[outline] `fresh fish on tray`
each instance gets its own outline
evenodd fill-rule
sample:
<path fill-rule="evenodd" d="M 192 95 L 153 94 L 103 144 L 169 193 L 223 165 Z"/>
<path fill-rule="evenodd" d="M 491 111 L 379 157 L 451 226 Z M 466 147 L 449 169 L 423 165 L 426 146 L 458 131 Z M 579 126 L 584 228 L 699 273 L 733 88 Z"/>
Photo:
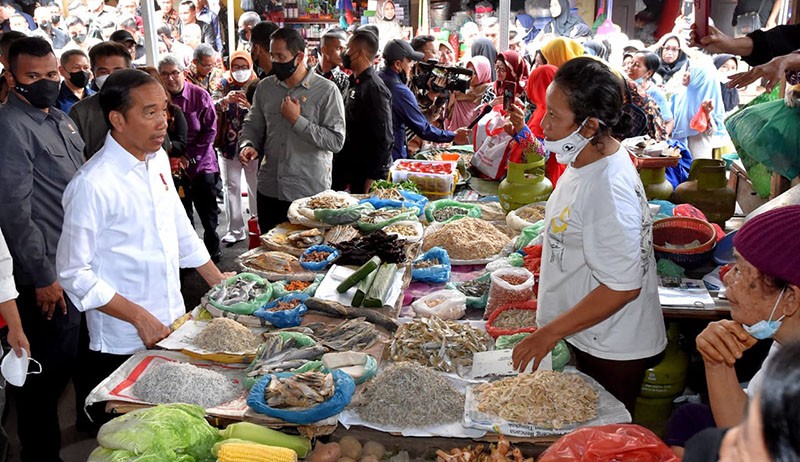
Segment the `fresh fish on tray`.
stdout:
<path fill-rule="evenodd" d="M 287 372 L 298 368 L 310 361 L 318 359 L 329 350 L 324 345 L 316 344 L 304 347 L 300 346 L 294 338 L 289 338 L 285 340 L 278 334 L 265 335 L 265 342 L 259 351 L 256 359 L 248 369 L 248 376 L 258 376 L 282 372 Z"/>
<path fill-rule="evenodd" d="M 215 302 L 225 306 L 231 306 L 240 303 L 253 301 L 259 296 L 266 292 L 268 284 L 256 281 L 250 281 L 243 279 L 238 279 L 234 282 L 230 283 L 223 283 L 216 286 L 209 292 L 209 298 Z"/>
<path fill-rule="evenodd" d="M 269 384 L 264 393 L 267 405 L 276 408 L 307 408 L 322 403 L 334 394 L 334 382 L 332 374 L 313 371 L 295 375 L 290 377 L 282 378 L 272 375 Z"/>
<path fill-rule="evenodd" d="M 314 331 L 314 335 L 319 339 L 322 344 L 336 351 L 362 351 L 368 348 L 374 344 L 378 337 L 379 333 L 374 324 L 368 322 L 362 317 L 353 319 L 346 320 L 335 326 L 331 327 L 326 326 L 325 323 L 314 323 L 307 326 Z"/>

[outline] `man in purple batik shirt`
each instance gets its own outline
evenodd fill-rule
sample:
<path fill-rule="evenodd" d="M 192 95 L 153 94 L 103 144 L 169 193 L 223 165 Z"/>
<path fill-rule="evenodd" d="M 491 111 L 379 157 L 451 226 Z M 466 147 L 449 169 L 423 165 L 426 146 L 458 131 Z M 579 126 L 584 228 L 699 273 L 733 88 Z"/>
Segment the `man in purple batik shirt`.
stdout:
<path fill-rule="evenodd" d="M 171 93 L 172 102 L 183 110 L 188 126 L 187 141 L 184 162 L 188 162 L 187 170 L 191 183 L 189 190 L 185 192 L 197 211 L 204 229 L 204 242 L 214 262 L 218 262 L 220 258 L 220 239 L 216 231 L 219 212 L 216 200 L 217 193 L 216 188 L 220 170 L 213 144 L 216 134 L 217 121 L 213 100 L 205 90 L 185 80 L 183 62 L 172 55 L 166 55 L 159 62 L 159 73 L 167 89 Z M 190 204 L 187 208 L 187 213 L 193 224 L 193 214 Z"/>

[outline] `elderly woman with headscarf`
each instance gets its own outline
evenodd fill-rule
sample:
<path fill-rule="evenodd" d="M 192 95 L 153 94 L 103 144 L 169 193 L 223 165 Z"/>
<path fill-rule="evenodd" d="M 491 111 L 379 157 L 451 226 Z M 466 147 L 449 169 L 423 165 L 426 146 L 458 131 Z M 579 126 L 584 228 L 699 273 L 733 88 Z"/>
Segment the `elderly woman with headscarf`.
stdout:
<path fill-rule="evenodd" d="M 536 68 L 531 74 L 528 80 L 525 88 L 528 99 L 535 107 L 534 111 L 526 124 L 536 138 L 543 141 L 545 137 L 541 124 L 547 112 L 546 101 L 546 95 L 548 87 L 552 82 L 557 71 L 556 67 L 552 65 L 543 65 Z M 566 165 L 559 164 L 554 155 L 549 155 L 546 164 L 546 176 L 552 183 L 555 188 L 560 177 L 566 169 Z"/>
<path fill-rule="evenodd" d="M 689 57 L 685 52 L 681 38 L 675 34 L 666 34 L 659 42 L 657 49 L 657 54 L 661 60 L 661 64 L 657 72 L 662 77 L 664 85 L 679 71 L 688 63 Z"/>
<path fill-rule="evenodd" d="M 585 51 L 582 45 L 576 41 L 565 37 L 558 37 L 543 45 L 540 50 L 547 64 L 560 68 L 566 62 L 576 57 L 584 55 Z"/>
<path fill-rule="evenodd" d="M 239 132 L 251 106 L 246 97 L 244 89 L 250 84 L 259 80 L 253 70 L 253 63 L 250 53 L 240 50 L 231 54 L 230 69 L 221 80 L 221 94 L 225 95 L 216 105 L 218 123 L 216 145 L 219 149 L 223 160 L 220 164 L 225 186 L 225 208 L 228 219 L 227 233 L 222 237 L 222 242 L 234 243 L 245 239 L 248 235 L 241 206 L 241 178 L 243 169 L 247 183 L 250 214 L 255 214 L 256 210 L 257 162 L 250 162 L 245 166 L 239 161 L 238 152 Z"/>
<path fill-rule="evenodd" d="M 497 51 L 492 42 L 492 41 L 486 38 L 477 38 L 472 43 L 471 50 L 471 57 L 479 56 L 483 56 L 491 63 L 495 63 L 497 56 Z M 493 82 L 496 78 L 496 73 L 494 67 L 491 68 L 491 78 Z"/>
<path fill-rule="evenodd" d="M 471 58 L 466 67 L 474 72 L 470 82 L 470 88 L 466 93 L 452 92 L 448 106 L 445 121 L 445 129 L 454 130 L 468 125 L 476 115 L 476 109 L 493 101 L 495 97 L 491 75 L 492 65 L 486 57 L 478 55 Z"/>
<path fill-rule="evenodd" d="M 724 104 L 716 72 L 712 64 L 703 60 L 697 60 L 690 65 L 689 72 L 684 74 L 682 83 L 686 87 L 684 91 L 676 94 L 671 100 L 673 117 L 675 122 L 671 138 L 684 142 L 688 147 L 694 159 L 701 158 L 711 158 L 713 150 L 712 140 L 715 135 L 722 136 L 726 134 L 724 123 Z M 692 118 L 701 110 L 707 111 L 709 121 L 707 130 L 701 132 L 691 127 Z"/>

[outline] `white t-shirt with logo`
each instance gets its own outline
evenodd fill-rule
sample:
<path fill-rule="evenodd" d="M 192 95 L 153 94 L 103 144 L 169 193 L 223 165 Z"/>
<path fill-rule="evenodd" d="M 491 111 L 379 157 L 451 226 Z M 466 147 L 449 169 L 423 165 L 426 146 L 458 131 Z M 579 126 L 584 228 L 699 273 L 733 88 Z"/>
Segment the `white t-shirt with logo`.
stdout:
<path fill-rule="evenodd" d="M 667 344 L 664 322 L 658 297 L 656 268 L 652 244 L 652 219 L 642 183 L 625 149 L 621 147 L 615 154 L 580 168 L 568 167 L 546 205 L 544 244 L 538 299 L 538 324 L 544 325 L 570 309 L 601 284 L 618 291 L 641 289 L 640 295 L 609 318 L 566 339 L 571 345 L 595 357 L 611 360 L 631 360 L 651 357 L 663 351 Z"/>

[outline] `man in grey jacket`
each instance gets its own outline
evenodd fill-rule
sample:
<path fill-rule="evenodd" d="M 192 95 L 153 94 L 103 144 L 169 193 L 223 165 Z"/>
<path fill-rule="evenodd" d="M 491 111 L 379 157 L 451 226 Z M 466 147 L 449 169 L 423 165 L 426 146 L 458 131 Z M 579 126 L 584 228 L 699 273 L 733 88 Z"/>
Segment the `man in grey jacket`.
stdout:
<path fill-rule="evenodd" d="M 259 83 L 250 112 L 246 118 L 240 136 L 240 158 L 243 164 L 264 157 L 259 173 L 257 201 L 259 225 L 263 233 L 285 220 L 289 206 L 293 200 L 313 195 L 330 188 L 332 179 L 332 155 L 343 147 L 345 136 L 345 121 L 343 101 L 338 88 L 330 81 L 309 70 L 304 63 L 305 41 L 296 29 L 282 28 L 273 33 L 270 45 L 273 74 Z"/>

